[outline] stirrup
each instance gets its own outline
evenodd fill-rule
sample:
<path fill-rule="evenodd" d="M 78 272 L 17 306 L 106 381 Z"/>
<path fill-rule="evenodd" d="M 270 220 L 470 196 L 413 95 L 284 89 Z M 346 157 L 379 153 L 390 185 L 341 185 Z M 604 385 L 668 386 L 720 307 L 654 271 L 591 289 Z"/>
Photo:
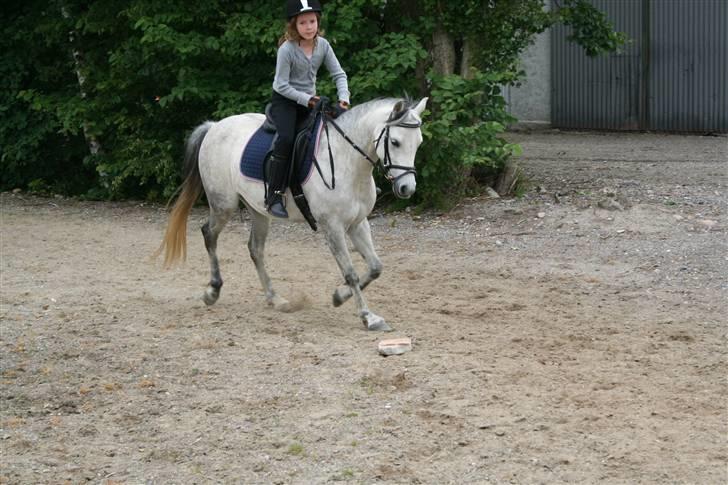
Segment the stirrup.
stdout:
<path fill-rule="evenodd" d="M 288 214 L 286 209 L 282 201 L 282 196 L 276 192 L 271 201 L 266 208 L 268 212 L 275 217 L 280 218 L 288 218 Z"/>

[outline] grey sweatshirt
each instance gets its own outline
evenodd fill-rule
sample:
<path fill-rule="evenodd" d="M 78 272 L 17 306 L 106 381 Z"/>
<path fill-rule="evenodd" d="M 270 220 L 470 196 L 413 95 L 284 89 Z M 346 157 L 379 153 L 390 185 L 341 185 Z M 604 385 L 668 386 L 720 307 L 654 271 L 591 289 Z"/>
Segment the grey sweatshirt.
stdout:
<path fill-rule="evenodd" d="M 276 71 L 273 85 L 273 89 L 283 96 L 295 101 L 299 104 L 306 106 L 310 98 L 316 94 L 316 82 L 318 69 L 324 62 L 336 85 L 339 100 L 349 102 L 350 93 L 348 89 L 347 77 L 332 49 L 328 41 L 319 35 L 312 55 L 309 59 L 296 42 L 287 41 L 279 47 L 277 55 Z"/>

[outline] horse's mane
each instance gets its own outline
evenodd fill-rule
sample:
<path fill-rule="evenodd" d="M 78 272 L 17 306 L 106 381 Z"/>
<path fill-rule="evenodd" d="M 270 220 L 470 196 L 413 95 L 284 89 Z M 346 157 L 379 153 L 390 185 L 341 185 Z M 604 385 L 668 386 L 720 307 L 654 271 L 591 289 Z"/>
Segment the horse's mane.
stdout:
<path fill-rule="evenodd" d="M 402 102 L 402 110 L 387 119 L 387 124 L 393 124 L 403 119 L 416 104 L 410 97 L 404 98 L 378 98 L 355 106 L 345 113 L 339 116 L 336 121 L 343 128 L 357 125 L 359 120 L 366 114 L 385 105 L 390 112 L 398 102 Z"/>

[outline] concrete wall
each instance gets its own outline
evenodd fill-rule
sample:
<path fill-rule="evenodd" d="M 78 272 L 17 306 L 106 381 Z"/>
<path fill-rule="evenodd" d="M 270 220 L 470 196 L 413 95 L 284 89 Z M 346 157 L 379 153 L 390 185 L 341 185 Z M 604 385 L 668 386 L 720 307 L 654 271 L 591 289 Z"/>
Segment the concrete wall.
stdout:
<path fill-rule="evenodd" d="M 535 44 L 531 46 L 521 55 L 521 66 L 526 73 L 520 87 L 505 87 L 504 96 L 509 107 L 509 112 L 519 119 L 518 125 L 526 127 L 549 127 L 551 123 L 551 98 L 552 94 L 551 75 L 551 37 L 549 30 L 537 36 Z"/>

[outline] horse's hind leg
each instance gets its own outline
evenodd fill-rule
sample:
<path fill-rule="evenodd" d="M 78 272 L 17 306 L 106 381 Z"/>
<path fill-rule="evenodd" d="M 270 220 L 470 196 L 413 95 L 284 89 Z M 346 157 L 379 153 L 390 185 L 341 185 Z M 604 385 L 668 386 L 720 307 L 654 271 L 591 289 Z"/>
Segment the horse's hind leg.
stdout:
<path fill-rule="evenodd" d="M 267 217 L 250 210 L 252 221 L 248 246 L 251 258 L 254 263 L 261 283 L 263 287 L 268 304 L 273 306 L 276 310 L 285 312 L 290 310 L 290 305 L 288 301 L 276 294 L 274 290 L 269 276 L 265 267 L 265 256 L 264 258 L 265 245 L 270 225 L 270 221 Z"/>
<path fill-rule="evenodd" d="M 211 207 L 208 220 L 201 229 L 208 254 L 211 268 L 211 278 L 203 296 L 203 301 L 208 305 L 212 305 L 218 300 L 223 282 L 220 271 L 218 258 L 216 252 L 218 236 L 225 226 L 237 208 L 219 209 Z"/>
<path fill-rule="evenodd" d="M 379 277 L 382 271 L 382 264 L 374 248 L 369 224 L 366 218 L 357 225 L 351 228 L 348 232 L 350 238 L 356 250 L 360 253 L 367 263 L 368 270 L 361 280 L 359 286 L 360 290 L 364 290 L 371 282 Z M 349 299 L 353 294 L 349 286 L 337 288 L 333 295 L 333 305 L 337 307 L 341 305 Z"/>

